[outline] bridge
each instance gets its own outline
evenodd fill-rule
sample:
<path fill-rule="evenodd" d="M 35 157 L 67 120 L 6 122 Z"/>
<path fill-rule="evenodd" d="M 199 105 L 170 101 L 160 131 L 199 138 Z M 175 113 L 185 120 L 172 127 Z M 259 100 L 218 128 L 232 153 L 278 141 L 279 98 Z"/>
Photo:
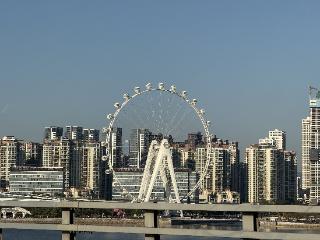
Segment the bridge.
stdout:
<path fill-rule="evenodd" d="M 225 237 L 243 239 L 279 239 L 296 240 L 300 239 L 319 240 L 319 234 L 274 232 L 258 232 L 257 218 L 259 213 L 305 213 L 320 214 L 320 206 L 288 205 L 263 205 L 241 204 L 188 204 L 166 203 L 128 203 L 107 201 L 103 202 L 62 201 L 58 202 L 42 201 L 37 202 L 29 201 L 0 201 L 0 207 L 14 207 L 31 208 L 35 207 L 42 208 L 58 208 L 62 210 L 61 224 L 16 223 L 4 222 L 0 223 L 1 235 L 0 239 L 5 240 L 2 235 L 2 229 L 19 229 L 42 230 L 52 230 L 61 231 L 61 240 L 74 240 L 77 232 L 125 233 L 132 234 L 144 234 L 146 240 L 155 240 L 160 239 L 161 235 Z M 158 220 L 158 213 L 163 210 L 203 211 L 214 212 L 238 212 L 242 213 L 242 230 L 237 231 L 223 230 L 189 229 L 177 229 L 165 227 L 159 227 Z M 75 224 L 74 209 L 117 209 L 132 209 L 144 211 L 144 226 L 140 227 L 88 225 Z"/>

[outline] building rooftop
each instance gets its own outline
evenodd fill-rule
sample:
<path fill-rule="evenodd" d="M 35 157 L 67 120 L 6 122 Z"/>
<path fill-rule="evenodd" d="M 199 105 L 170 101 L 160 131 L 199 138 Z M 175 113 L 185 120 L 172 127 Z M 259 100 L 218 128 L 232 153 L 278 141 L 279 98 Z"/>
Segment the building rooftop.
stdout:
<path fill-rule="evenodd" d="M 24 166 L 16 166 L 11 168 L 11 171 L 63 171 L 63 167 L 40 167 Z"/>

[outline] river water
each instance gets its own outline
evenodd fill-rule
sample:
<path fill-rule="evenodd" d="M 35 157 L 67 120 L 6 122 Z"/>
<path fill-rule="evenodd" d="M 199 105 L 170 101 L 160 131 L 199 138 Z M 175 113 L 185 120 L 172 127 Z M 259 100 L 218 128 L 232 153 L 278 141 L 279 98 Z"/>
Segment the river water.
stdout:
<path fill-rule="evenodd" d="M 56 231 L 42 231 L 18 230 L 20 231 L 14 230 L 5 230 L 4 233 L 4 240 L 57 240 L 61 240 L 61 233 Z M 107 233 L 96 233 L 92 234 L 77 234 L 76 240 L 129 240 L 127 239 L 134 240 L 144 240 L 144 236 L 135 234 Z M 181 240 L 185 239 L 190 240 L 206 240 L 210 239 L 215 240 L 228 239 L 226 238 L 222 238 L 202 237 L 180 236 L 179 237 L 173 236 L 161 236 L 161 240 Z"/>
<path fill-rule="evenodd" d="M 61 232 L 53 231 L 44 231 L 22 230 L 5 230 L 3 233 L 4 240 L 57 240 L 61 240 Z M 81 234 L 77 234 L 76 240 L 129 240 L 127 239 L 134 240 L 145 240 L 143 235 L 134 234 L 112 233 L 96 233 L 92 234 L 86 233 Z M 214 240 L 231 239 L 229 238 L 221 238 L 203 237 L 181 236 L 161 236 L 161 240 L 181 240 L 185 239 L 190 240 L 206 240 L 210 239 Z"/>
<path fill-rule="evenodd" d="M 4 240 L 61 240 L 61 231 L 46 231 L 24 230 L 16 230 L 10 229 L 8 230 L 4 230 L 3 233 Z M 79 240 L 129 240 L 144 240 L 144 235 L 134 234 L 112 233 L 78 233 L 76 239 Z M 195 225 L 173 226 L 176 228 L 180 228 L 182 232 L 186 228 L 199 229 L 208 229 L 231 230 L 241 230 L 241 225 L 237 224 L 230 226 L 220 226 L 215 225 L 213 226 Z M 235 238 L 226 238 L 204 237 L 182 236 L 166 236 L 165 235 L 161 236 L 162 240 L 199 240 L 231 240 Z M 285 229 L 276 231 L 285 232 L 289 232 L 312 233 L 320 233 L 319 230 L 309 230 Z M 265 230 L 268 231 L 268 229 Z"/>
<path fill-rule="evenodd" d="M 57 231 L 46 231 L 24 230 L 15 230 L 11 229 L 9 230 L 4 230 L 3 233 L 4 240 L 61 240 L 61 232 Z M 134 234 L 112 233 L 78 233 L 76 237 L 77 240 L 129 240 L 127 239 L 134 240 L 143 240 L 145 235 Z M 184 228 L 199 229 L 209 229 L 232 230 L 241 230 L 241 222 L 240 224 L 236 224 L 229 226 L 222 226 L 216 225 L 212 226 L 202 225 L 177 225 L 172 227 L 181 229 L 182 232 Z M 166 236 L 165 235 L 161 236 L 161 240 L 185 240 L 183 239 L 192 240 L 206 240 L 210 239 L 214 240 L 231 239 L 229 238 L 222 238 L 204 237 L 182 236 Z"/>

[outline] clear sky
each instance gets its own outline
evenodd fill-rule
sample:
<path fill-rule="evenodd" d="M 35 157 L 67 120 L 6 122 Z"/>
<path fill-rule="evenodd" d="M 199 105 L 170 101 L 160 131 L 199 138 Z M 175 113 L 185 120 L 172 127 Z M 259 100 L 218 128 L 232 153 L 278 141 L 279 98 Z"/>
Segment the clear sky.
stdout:
<path fill-rule="evenodd" d="M 121 98 L 122 94 L 137 85 L 143 86 L 146 82 L 176 84 L 178 88 L 188 90 L 191 96 L 198 98 L 200 103 L 207 111 L 208 118 L 213 122 L 213 131 L 220 137 L 239 141 L 242 148 L 265 136 L 268 130 L 278 128 L 287 131 L 289 147 L 300 152 L 300 122 L 308 113 L 308 95 L 307 88 L 309 84 L 320 87 L 319 77 L 320 65 L 320 1 L 277 1 L 227 1 L 191 1 L 187 0 L 147 1 L 118 0 L 114 1 L 21 1 L 12 0 L 0 2 L 0 136 L 9 135 L 41 141 L 44 127 L 50 125 L 78 125 L 99 129 L 105 125 L 105 115 L 113 109 L 113 103 Z"/>

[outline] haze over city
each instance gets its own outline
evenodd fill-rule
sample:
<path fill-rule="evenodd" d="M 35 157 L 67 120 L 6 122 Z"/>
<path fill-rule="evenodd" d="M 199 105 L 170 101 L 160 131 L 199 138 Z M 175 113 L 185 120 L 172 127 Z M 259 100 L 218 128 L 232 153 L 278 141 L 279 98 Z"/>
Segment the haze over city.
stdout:
<path fill-rule="evenodd" d="M 168 86 L 175 84 L 179 90 L 187 90 L 190 96 L 197 98 L 207 113 L 207 118 L 213 122 L 212 132 L 222 138 L 239 141 L 243 155 L 243 149 L 266 135 L 268 130 L 277 128 L 287 132 L 288 147 L 300 153 L 301 119 L 308 115 L 308 85 L 319 86 L 319 60 L 320 52 L 319 11 L 320 3 L 316 1 L 270 1 L 266 2 L 246 1 L 174 1 L 149 2 L 145 1 L 99 1 L 94 4 L 83 1 L 66 1 L 44 2 L 40 1 L 16 2 L 1 2 L 0 15 L 1 36 L 0 41 L 0 123 L 0 136 L 13 135 L 19 138 L 41 141 L 44 127 L 51 125 L 65 126 L 70 124 L 101 129 L 106 125 L 106 114 L 113 110 L 113 103 L 120 100 L 124 92 L 130 92 L 134 86 L 143 86 L 148 82 L 154 83 L 163 82 Z"/>
<path fill-rule="evenodd" d="M 163 0 L 159 1 L 141 0 L 50 1 L 38 0 L 20 1 L 0 1 L 0 239 L 39 240 L 132 239 L 158 240 L 243 239 L 319 239 L 320 227 L 320 33 L 320 0 L 271 0 L 267 1 L 245 0 Z"/>

